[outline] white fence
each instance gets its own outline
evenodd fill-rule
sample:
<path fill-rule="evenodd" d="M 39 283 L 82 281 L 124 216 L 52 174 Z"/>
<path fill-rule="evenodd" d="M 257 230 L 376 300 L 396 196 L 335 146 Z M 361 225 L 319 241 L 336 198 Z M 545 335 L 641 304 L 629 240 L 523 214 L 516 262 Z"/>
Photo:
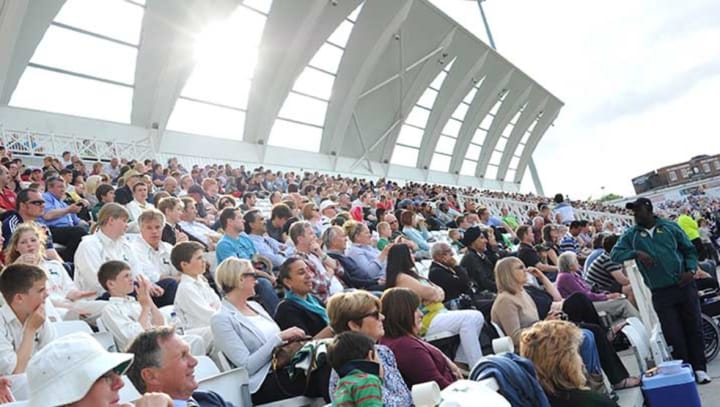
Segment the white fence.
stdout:
<path fill-rule="evenodd" d="M 108 161 L 114 157 L 122 157 L 139 159 L 150 158 L 154 156 L 149 138 L 136 141 L 102 140 L 80 137 L 73 135 L 67 135 L 51 133 L 44 133 L 27 130 L 17 130 L 0 127 L 0 140 L 7 150 L 18 156 L 27 156 L 42 157 L 48 155 L 60 157 L 64 151 L 68 151 L 84 160 L 99 161 Z"/>

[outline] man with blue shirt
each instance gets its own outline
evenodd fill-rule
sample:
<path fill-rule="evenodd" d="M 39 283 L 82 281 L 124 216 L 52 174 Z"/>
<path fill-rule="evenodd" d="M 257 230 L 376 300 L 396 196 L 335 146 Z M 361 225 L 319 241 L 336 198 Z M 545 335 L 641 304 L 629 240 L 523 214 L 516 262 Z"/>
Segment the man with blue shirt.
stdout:
<path fill-rule="evenodd" d="M 64 181 L 58 177 L 51 177 L 46 182 L 46 192 L 42 195 L 45 202 L 44 215 L 38 219 L 49 228 L 52 234 L 54 242 L 64 245 L 65 249 L 62 253 L 63 260 L 72 262 L 74 258 L 75 252 L 82 239 L 87 233 L 88 224 L 84 221 L 79 219 L 77 215 L 88 203 L 84 200 L 75 204 L 69 205 L 64 202 L 66 186 Z"/>
<path fill-rule="evenodd" d="M 282 263 L 286 260 L 289 254 L 292 254 L 292 250 L 266 234 L 267 230 L 265 219 L 259 209 L 254 209 L 245 213 L 244 218 L 244 223 L 245 233 L 252 242 L 255 248 L 259 254 L 267 258 L 271 261 L 273 268 L 279 268 Z"/>
<path fill-rule="evenodd" d="M 698 267 L 698 259 L 695 248 L 681 228 L 676 223 L 654 216 L 652 202 L 645 198 L 639 198 L 635 201 L 629 203 L 625 206 L 634 212 L 636 225 L 625 232 L 611 252 L 612 261 L 619 263 L 633 259 L 637 260 L 637 265 L 645 283 L 651 289 L 653 306 L 658 316 L 665 339 L 672 348 L 673 357 L 691 364 L 695 373 L 697 383 L 704 384 L 712 381 L 706 372 L 706 363 L 700 305 L 695 280 Z"/>

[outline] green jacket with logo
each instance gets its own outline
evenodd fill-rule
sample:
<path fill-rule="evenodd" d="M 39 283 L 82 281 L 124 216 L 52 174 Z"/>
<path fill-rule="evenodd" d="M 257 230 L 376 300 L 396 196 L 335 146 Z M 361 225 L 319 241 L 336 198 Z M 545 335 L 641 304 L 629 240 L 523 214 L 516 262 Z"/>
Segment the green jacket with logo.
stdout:
<path fill-rule="evenodd" d="M 613 261 L 621 264 L 625 261 L 637 258 L 637 252 L 642 251 L 648 254 L 654 261 L 654 265 L 649 269 L 638 260 L 637 264 L 647 286 L 652 290 L 676 285 L 679 281 L 681 273 L 689 271 L 694 273 L 698 265 L 698 257 L 695 249 L 685 233 L 676 223 L 657 217 L 653 236 L 644 228 L 636 225 L 625 232 L 612 250 L 611 257 Z"/>

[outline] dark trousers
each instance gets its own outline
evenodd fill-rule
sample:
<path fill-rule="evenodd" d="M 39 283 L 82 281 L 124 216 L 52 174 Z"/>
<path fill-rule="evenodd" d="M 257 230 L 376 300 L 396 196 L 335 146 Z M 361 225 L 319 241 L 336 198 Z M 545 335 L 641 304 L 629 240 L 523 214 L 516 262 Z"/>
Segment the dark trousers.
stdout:
<path fill-rule="evenodd" d="M 66 248 L 60 254 L 64 261 L 69 262 L 74 262 L 74 255 L 82 239 L 87 233 L 85 229 L 81 227 L 76 226 L 72 227 L 49 227 L 50 231 L 52 234 L 53 241 L 63 245 Z"/>
<path fill-rule="evenodd" d="M 155 284 L 163 288 L 164 292 L 162 296 L 156 297 L 152 297 L 153 301 L 157 307 L 161 307 L 169 305 L 173 305 L 176 293 L 178 286 L 178 281 L 174 279 L 170 278 L 166 278 L 158 281 Z"/>
<path fill-rule="evenodd" d="M 691 364 L 694 370 L 706 370 L 706 361 L 704 353 L 704 343 L 700 305 L 695 280 L 682 287 L 674 286 L 652 290 L 652 302 L 659 319 L 665 339 L 672 348 L 672 354 L 673 358 L 684 361 Z"/>
<path fill-rule="evenodd" d="M 563 306 L 562 310 L 568 315 L 568 320 L 577 323 L 583 322 L 602 326 L 600 318 L 592 303 L 587 296 L 578 292 L 571 295 L 563 301 Z"/>

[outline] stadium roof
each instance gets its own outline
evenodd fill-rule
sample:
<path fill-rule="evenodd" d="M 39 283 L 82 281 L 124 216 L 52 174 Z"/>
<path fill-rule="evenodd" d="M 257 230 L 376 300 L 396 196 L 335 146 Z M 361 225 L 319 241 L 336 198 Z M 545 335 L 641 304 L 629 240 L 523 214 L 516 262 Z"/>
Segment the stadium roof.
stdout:
<path fill-rule="evenodd" d="M 518 190 L 532 153 L 563 106 L 560 100 L 426 0 L 65 0 L 0 0 L 0 120 L 9 127 L 20 110 L 50 112 L 95 119 L 81 122 L 72 132 L 100 137 L 112 126 L 92 127 L 92 123 L 116 122 L 151 136 L 158 153 L 226 159 L 413 180 Z M 50 124 L 55 115 L 34 116 L 39 126 Z"/>

